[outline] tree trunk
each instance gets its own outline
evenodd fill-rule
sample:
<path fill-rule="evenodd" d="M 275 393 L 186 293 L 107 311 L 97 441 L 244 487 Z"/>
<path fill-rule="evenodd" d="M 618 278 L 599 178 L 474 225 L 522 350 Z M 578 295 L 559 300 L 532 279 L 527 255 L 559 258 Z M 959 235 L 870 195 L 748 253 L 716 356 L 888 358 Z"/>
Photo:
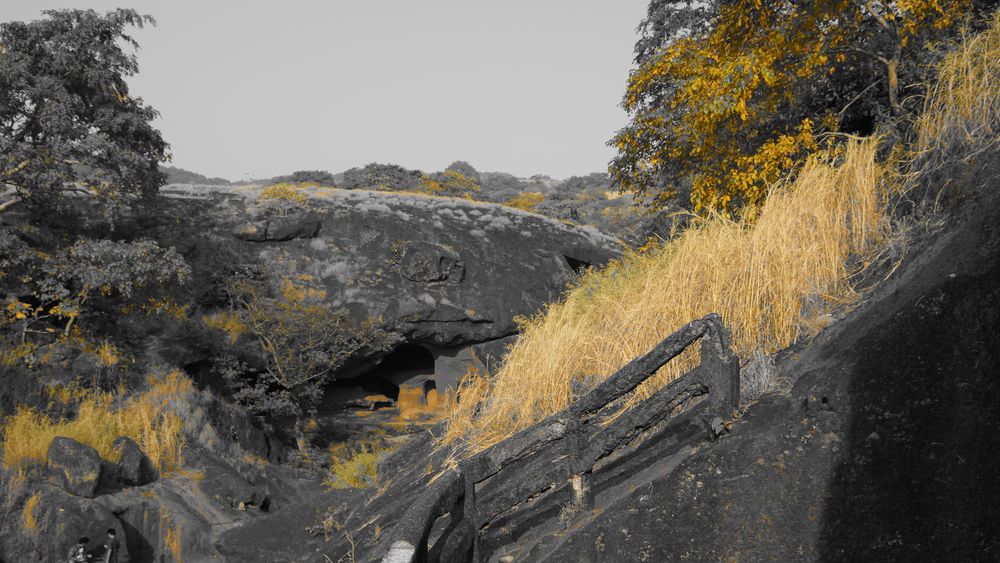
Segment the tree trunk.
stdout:
<path fill-rule="evenodd" d="M 888 91 L 890 107 L 893 115 L 898 116 L 902 114 L 902 108 L 899 99 L 898 70 L 899 59 L 897 55 L 888 61 L 887 66 Z"/>
<path fill-rule="evenodd" d="M 294 434 L 298 451 L 304 454 L 307 450 L 307 443 L 302 417 L 296 416 L 294 426 Z"/>

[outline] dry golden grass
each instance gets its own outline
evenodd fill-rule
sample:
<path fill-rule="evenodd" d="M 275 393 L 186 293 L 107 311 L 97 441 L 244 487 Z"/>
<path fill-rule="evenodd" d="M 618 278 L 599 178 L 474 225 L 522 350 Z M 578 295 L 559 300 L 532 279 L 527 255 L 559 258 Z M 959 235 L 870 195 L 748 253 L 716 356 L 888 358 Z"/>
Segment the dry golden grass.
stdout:
<path fill-rule="evenodd" d="M 167 471 L 179 468 L 183 462 L 182 452 L 184 444 L 183 420 L 173 407 L 187 400 L 193 391 L 191 381 L 182 373 L 175 371 L 158 378 L 151 378 L 149 389 L 143 393 L 124 400 L 119 397 L 120 393 L 92 393 L 82 398 L 75 418 L 68 420 L 54 420 L 45 414 L 28 407 L 21 407 L 7 422 L 3 429 L 3 464 L 5 468 L 21 467 L 32 462 L 39 463 L 45 461 L 47 449 L 56 436 L 68 437 L 95 448 L 102 458 L 113 460 L 118 457 L 111 443 L 119 436 L 128 436 L 135 440 L 160 470 Z"/>
<path fill-rule="evenodd" d="M 589 273 L 558 303 L 549 306 L 542 314 L 523 323 L 524 335 L 511 350 L 502 369 L 492 379 L 468 378 L 461 389 L 461 403 L 452 404 L 445 440 L 472 454 L 564 408 L 572 401 L 571 382 L 575 380 L 589 386 L 599 382 L 691 320 L 718 311 L 733 332 L 734 348 L 744 359 L 756 350 L 774 352 L 808 333 L 802 319 L 824 315 L 833 305 L 858 298 L 848 281 L 852 273 L 848 265 L 852 257 L 872 257 L 891 229 L 883 210 L 885 197 L 884 170 L 876 161 L 876 139 L 849 141 L 838 166 L 816 160 L 805 165 L 793 185 L 775 189 L 753 221 L 714 217 L 697 223 L 671 242 L 644 253 L 633 253 L 603 270 Z M 696 349 L 662 368 L 659 375 L 638 390 L 633 400 L 640 400 L 693 366 Z"/>
<path fill-rule="evenodd" d="M 36 492 L 26 500 L 22 513 L 22 521 L 23 529 L 29 531 L 37 531 L 39 526 L 35 511 L 41 499 L 41 492 Z"/>
<path fill-rule="evenodd" d="M 930 91 L 923 110 L 916 123 L 917 139 L 915 151 L 917 158 L 923 165 L 922 170 L 956 158 L 968 160 L 987 150 L 1000 146 L 1000 12 L 996 12 L 987 30 L 976 35 L 968 36 L 940 62 L 937 68 L 937 79 Z"/>

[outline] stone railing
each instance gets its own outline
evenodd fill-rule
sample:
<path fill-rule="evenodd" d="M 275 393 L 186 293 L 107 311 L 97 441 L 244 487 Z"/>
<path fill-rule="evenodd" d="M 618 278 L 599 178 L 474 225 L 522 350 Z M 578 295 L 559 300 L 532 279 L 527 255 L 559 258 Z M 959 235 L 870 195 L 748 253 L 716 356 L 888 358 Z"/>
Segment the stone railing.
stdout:
<path fill-rule="evenodd" d="M 739 359 L 731 352 L 728 332 L 717 314 L 713 314 L 686 324 L 643 356 L 636 358 L 571 406 L 460 463 L 458 468 L 441 474 L 409 508 L 393 530 L 383 563 L 466 560 L 481 561 L 480 542 L 481 529 L 516 505 L 552 491 L 555 484 L 569 482 L 575 506 L 588 509 L 594 505 L 590 479 L 596 463 L 619 450 L 659 424 L 669 424 L 678 411 L 696 399 L 703 403 L 698 409 L 709 436 L 724 417 L 728 417 L 739 404 Z M 622 412 L 620 401 L 663 366 L 701 338 L 701 364 L 656 392 L 653 396 Z M 450 514 L 449 524 L 437 538 L 432 549 L 428 550 L 429 536 L 438 518 Z"/>

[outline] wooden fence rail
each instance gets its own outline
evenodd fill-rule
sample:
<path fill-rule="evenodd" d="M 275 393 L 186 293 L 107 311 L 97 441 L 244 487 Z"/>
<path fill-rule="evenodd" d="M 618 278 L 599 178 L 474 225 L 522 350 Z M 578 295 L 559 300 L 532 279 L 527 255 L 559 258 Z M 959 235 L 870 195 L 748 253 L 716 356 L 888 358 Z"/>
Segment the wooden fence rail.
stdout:
<path fill-rule="evenodd" d="M 571 406 L 461 462 L 458 468 L 440 475 L 405 513 L 393 530 L 389 548 L 382 563 L 408 563 L 453 560 L 460 555 L 477 563 L 481 560 L 480 537 L 482 528 L 515 505 L 554 489 L 553 484 L 569 481 L 575 505 L 588 510 L 593 504 L 591 478 L 595 465 L 665 420 L 668 425 L 675 410 L 696 398 L 708 402 L 703 412 L 716 417 L 727 417 L 739 404 L 739 363 L 730 346 L 729 335 L 719 315 L 713 314 L 689 323 L 670 335 L 645 355 L 636 358 Z M 618 402 L 700 338 L 701 342 L 700 365 L 662 388 L 647 400 L 622 413 Z M 450 522 L 428 551 L 429 536 L 436 521 L 448 513 Z"/>

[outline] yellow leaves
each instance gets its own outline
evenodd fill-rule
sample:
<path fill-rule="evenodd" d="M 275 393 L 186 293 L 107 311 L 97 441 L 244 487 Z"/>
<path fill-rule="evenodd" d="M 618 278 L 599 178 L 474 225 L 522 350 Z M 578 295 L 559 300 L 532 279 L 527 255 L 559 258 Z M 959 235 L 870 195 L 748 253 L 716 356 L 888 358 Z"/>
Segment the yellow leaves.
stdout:
<path fill-rule="evenodd" d="M 503 205 L 527 211 L 534 211 L 536 206 L 544 200 L 544 195 L 539 192 L 522 192 L 518 195 L 504 202 Z"/>
<path fill-rule="evenodd" d="M 312 287 L 302 284 L 297 283 L 293 279 L 285 278 L 281 280 L 279 290 L 281 295 L 284 300 L 291 304 L 301 304 L 307 302 L 313 302 L 325 299 L 326 295 L 326 291 L 320 288 Z"/>
<path fill-rule="evenodd" d="M 729 209 L 735 198 L 739 198 L 741 204 L 752 207 L 763 203 L 768 187 L 790 171 L 807 156 L 817 150 L 818 146 L 813 135 L 813 121 L 807 118 L 800 123 L 796 134 L 783 134 L 766 142 L 753 154 L 728 161 L 725 166 L 697 175 L 693 180 L 692 199 L 696 209 Z"/>
<path fill-rule="evenodd" d="M 204 316 L 201 321 L 208 327 L 224 332 L 227 336 L 231 344 L 235 344 L 239 340 L 240 336 L 247 331 L 247 327 L 236 313 L 226 311 Z"/>
<path fill-rule="evenodd" d="M 106 340 L 98 346 L 94 352 L 98 365 L 106 367 L 112 367 L 118 364 L 121 360 L 121 354 L 115 346 Z"/>
<path fill-rule="evenodd" d="M 305 183 L 293 183 L 283 182 L 265 187 L 257 198 L 257 203 L 282 202 L 297 205 L 305 205 L 308 199 L 306 195 L 302 190 L 313 185 Z"/>

